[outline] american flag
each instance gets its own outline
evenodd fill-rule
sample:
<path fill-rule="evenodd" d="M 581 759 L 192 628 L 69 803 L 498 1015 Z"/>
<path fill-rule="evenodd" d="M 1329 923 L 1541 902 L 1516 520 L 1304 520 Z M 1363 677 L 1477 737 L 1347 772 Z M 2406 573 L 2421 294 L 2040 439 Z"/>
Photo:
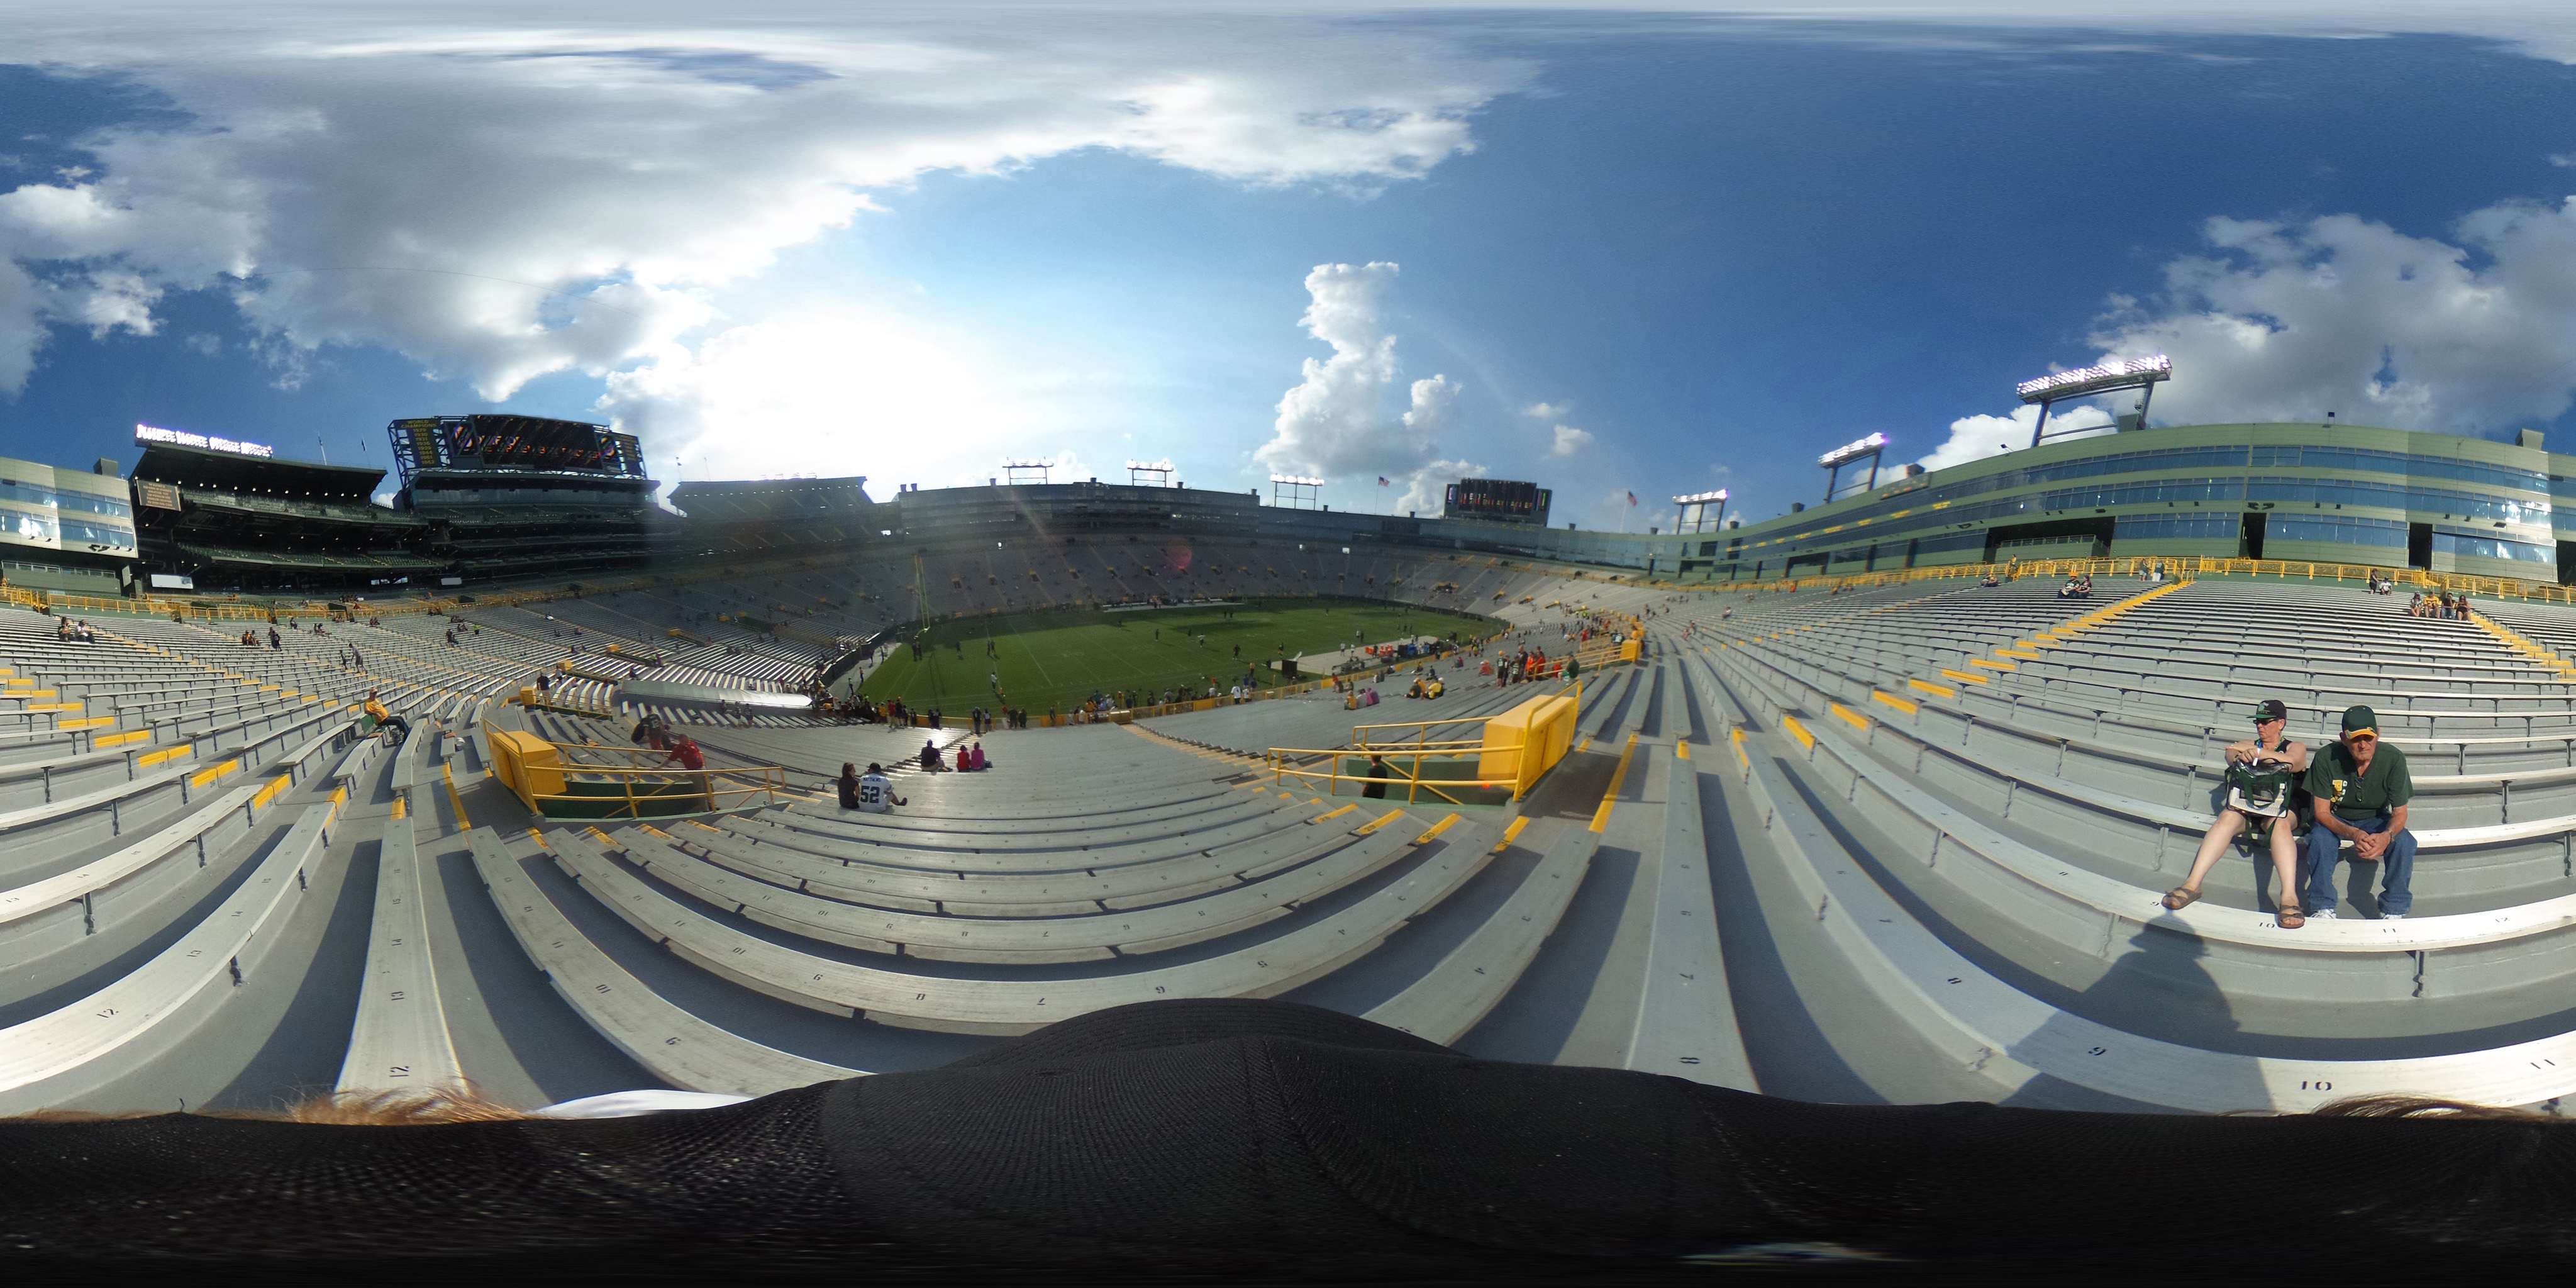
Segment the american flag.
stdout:
<path fill-rule="evenodd" d="M 1391 486 L 1390 480 L 1385 476 L 1378 476 L 1377 483 L 1380 486 Z"/>
<path fill-rule="evenodd" d="M 1637 503 L 1637 499 L 1632 491 L 1626 492 L 1626 500 L 1628 505 L 1634 507 Z"/>

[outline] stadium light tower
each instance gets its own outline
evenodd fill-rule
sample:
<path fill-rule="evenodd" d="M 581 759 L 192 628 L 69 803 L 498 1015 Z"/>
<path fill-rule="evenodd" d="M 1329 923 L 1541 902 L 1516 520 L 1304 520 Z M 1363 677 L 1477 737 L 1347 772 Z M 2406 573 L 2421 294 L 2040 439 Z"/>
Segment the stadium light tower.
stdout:
<path fill-rule="evenodd" d="M 1271 504 L 1277 507 L 1284 504 L 1287 508 L 1312 509 L 1318 508 L 1320 489 L 1325 484 L 1323 479 L 1296 476 L 1274 475 L 1269 478 L 1273 488 Z"/>
<path fill-rule="evenodd" d="M 1866 482 L 1861 490 L 1873 488 L 1881 454 L 1888 441 L 1883 432 L 1873 434 L 1820 456 L 1819 465 L 1829 470 L 1829 480 L 1824 499 L 1827 503 L 1833 500 L 1838 489 L 1840 469 L 1866 459 L 1870 466 Z"/>
<path fill-rule="evenodd" d="M 2052 403 L 2131 389 L 2143 391 L 2135 409 L 2136 427 L 2143 429 L 2154 384 L 2171 378 L 2171 364 L 2168 356 L 2160 354 L 2142 358 L 2108 361 L 2097 365 L 2020 382 L 2016 389 L 2021 402 L 2041 407 L 2030 445 L 2035 448 L 2043 441 Z"/>
<path fill-rule="evenodd" d="M 1131 485 L 1151 484 L 1155 486 L 1172 487 L 1172 478 L 1176 467 L 1166 458 L 1160 461 L 1150 462 L 1130 459 L 1126 463 Z"/>
<path fill-rule="evenodd" d="M 1684 522 L 1689 524 L 1688 531 L 1696 533 L 1707 529 L 1703 527 L 1707 520 L 1707 504 L 1714 501 L 1719 506 L 1714 528 L 1722 529 L 1726 505 L 1729 495 L 1726 489 L 1674 497 L 1677 506 L 1676 533 L 1684 531 Z"/>
<path fill-rule="evenodd" d="M 1048 483 L 1051 463 L 1045 460 L 1021 461 L 1006 459 L 1003 465 L 1006 482 L 1013 486 L 1029 484 L 1043 485 Z"/>

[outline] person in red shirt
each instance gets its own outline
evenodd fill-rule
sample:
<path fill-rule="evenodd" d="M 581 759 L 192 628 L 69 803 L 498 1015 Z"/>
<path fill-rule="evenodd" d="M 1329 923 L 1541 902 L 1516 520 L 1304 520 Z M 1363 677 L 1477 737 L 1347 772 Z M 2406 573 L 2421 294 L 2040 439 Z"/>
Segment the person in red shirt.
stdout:
<path fill-rule="evenodd" d="M 666 765 L 676 761 L 686 770 L 699 771 L 705 768 L 704 755 L 699 745 L 689 736 L 682 733 L 662 764 Z M 712 812 L 715 808 L 711 778 L 702 777 L 699 784 L 704 791 L 702 809 Z"/>

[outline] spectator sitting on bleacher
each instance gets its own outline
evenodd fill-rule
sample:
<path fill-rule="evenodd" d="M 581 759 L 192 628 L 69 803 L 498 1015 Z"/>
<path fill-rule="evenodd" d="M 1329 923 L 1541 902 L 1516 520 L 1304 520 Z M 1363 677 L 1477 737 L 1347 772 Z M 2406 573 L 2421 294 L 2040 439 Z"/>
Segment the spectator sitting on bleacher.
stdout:
<path fill-rule="evenodd" d="M 979 771 L 987 768 L 987 758 L 978 741 L 960 753 L 965 762 L 961 767 L 968 770 Z"/>
<path fill-rule="evenodd" d="M 2410 616 L 2417 617 L 2423 616 L 2425 612 L 2425 596 L 2419 591 L 2413 594 L 2407 610 Z"/>
<path fill-rule="evenodd" d="M 944 768 L 935 740 L 926 740 L 924 747 L 919 755 L 919 767 L 926 771 L 937 772 Z"/>
<path fill-rule="evenodd" d="M 2379 742 L 2373 708 L 2358 705 L 2348 708 L 2341 719 L 2342 739 L 2314 758 L 2305 785 L 2315 803 L 2315 825 L 2307 840 L 2307 896 L 2311 915 L 2331 919 L 2336 916 L 2335 872 L 2344 842 L 2352 843 L 2357 861 L 2380 861 L 2383 868 L 2379 908 L 2383 919 L 2402 919 L 2411 907 L 2411 868 L 2418 841 L 2406 827 L 2413 786 L 2404 752 Z"/>
<path fill-rule="evenodd" d="M 69 641 L 72 637 L 72 625 L 67 616 L 58 617 L 58 624 L 57 635 L 58 641 Z"/>
<path fill-rule="evenodd" d="M 390 728 L 396 731 L 398 741 L 408 738 L 409 726 L 405 719 L 391 714 L 381 702 L 377 691 L 371 689 L 364 704 L 364 713 L 376 720 L 379 729 Z"/>
<path fill-rule="evenodd" d="M 2307 769 L 2309 750 L 2286 737 L 2286 707 L 2279 699 L 2268 699 L 2256 705 L 2253 716 L 2256 737 L 2231 744 L 2224 749 L 2228 798 L 2212 827 L 2205 832 L 2186 880 L 2162 899 L 2165 909 L 2180 910 L 2201 898 L 2204 879 L 2240 832 L 2268 849 L 2282 884 L 2278 918 L 2283 928 L 2296 929 L 2305 924 L 2298 878 L 2302 869 L 2294 839 L 2293 789 L 2296 774 Z"/>
<path fill-rule="evenodd" d="M 2002 584 L 1992 572 L 1988 572 L 1983 578 L 1981 584 L 1983 588 L 1997 588 Z"/>
<path fill-rule="evenodd" d="M 840 809 L 857 809 L 859 804 L 860 777 L 853 762 L 845 762 L 837 782 Z M 872 764 L 871 771 L 877 768 Z"/>
<path fill-rule="evenodd" d="M 855 807 L 863 812 L 886 813 L 894 806 L 908 805 L 908 801 L 894 795 L 891 781 L 884 773 L 880 765 L 872 762 L 868 767 L 868 773 L 857 780 Z"/>

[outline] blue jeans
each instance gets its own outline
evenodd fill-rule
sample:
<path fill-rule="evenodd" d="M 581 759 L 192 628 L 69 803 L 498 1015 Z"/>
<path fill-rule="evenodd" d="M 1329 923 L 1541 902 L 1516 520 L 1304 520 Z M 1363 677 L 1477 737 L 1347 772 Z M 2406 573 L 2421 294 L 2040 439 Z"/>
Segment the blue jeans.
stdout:
<path fill-rule="evenodd" d="M 2307 837 L 2305 856 L 2305 906 L 2310 912 L 2331 911 L 2337 907 L 2335 876 L 2344 840 L 2322 826 L 2314 826 Z M 2379 904 L 2382 915 L 2404 915 L 2411 909 L 2411 870 L 2417 844 L 2411 830 L 2398 833 L 2382 853 L 2383 880 Z M 2343 821 L 2367 834 L 2385 833 L 2392 820 L 2386 817 Z"/>

